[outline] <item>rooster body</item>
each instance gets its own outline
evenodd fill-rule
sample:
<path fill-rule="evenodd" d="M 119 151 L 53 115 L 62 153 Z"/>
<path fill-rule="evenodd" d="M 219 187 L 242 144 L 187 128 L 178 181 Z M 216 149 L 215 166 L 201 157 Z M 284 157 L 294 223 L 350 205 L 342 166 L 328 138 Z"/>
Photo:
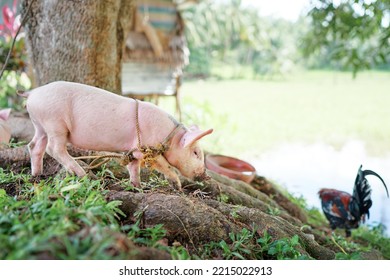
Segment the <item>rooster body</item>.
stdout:
<path fill-rule="evenodd" d="M 365 216 L 369 217 L 369 210 L 372 205 L 371 194 L 371 188 L 365 176 L 369 175 L 373 175 L 379 178 L 382 182 L 386 190 L 387 196 L 389 196 L 386 184 L 378 174 L 370 170 L 362 170 L 362 166 L 360 166 L 356 178 L 352 195 L 346 192 L 333 189 L 322 189 L 318 192 L 320 197 L 323 211 L 330 224 L 332 230 L 339 228 L 345 228 L 346 236 L 349 237 L 351 233 L 351 229 L 358 228 L 360 222 L 365 222 Z"/>

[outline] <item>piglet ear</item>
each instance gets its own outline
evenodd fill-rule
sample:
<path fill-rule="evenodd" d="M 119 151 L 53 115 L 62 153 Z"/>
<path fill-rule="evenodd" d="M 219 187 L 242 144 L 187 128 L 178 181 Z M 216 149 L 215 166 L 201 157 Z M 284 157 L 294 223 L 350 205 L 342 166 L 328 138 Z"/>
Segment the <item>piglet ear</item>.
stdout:
<path fill-rule="evenodd" d="M 11 112 L 11 111 L 10 107 L 9 109 L 6 109 L 0 110 L 0 119 L 4 120 L 5 122 L 8 119 Z"/>
<path fill-rule="evenodd" d="M 194 125 L 190 127 L 189 127 L 188 131 L 183 135 L 180 141 L 180 145 L 184 148 L 188 147 L 192 145 L 197 141 L 203 137 L 213 132 L 213 129 L 210 129 L 206 131 L 201 131 L 198 126 Z"/>

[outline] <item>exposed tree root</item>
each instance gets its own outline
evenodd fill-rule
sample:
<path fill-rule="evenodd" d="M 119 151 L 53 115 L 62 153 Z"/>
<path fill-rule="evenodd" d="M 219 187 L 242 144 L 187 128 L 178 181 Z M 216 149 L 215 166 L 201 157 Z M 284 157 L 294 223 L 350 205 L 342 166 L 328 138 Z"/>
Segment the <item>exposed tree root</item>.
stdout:
<path fill-rule="evenodd" d="M 179 192 L 171 186 L 148 188 L 141 192 L 124 191 L 120 183 L 113 183 L 108 179 L 104 179 L 110 189 L 107 199 L 122 201 L 121 210 L 127 215 L 121 223 L 130 225 L 138 221 L 143 228 L 151 227 L 162 224 L 167 233 L 166 240 L 168 246 L 180 243 L 191 252 L 199 255 L 198 250 L 202 245 L 223 240 L 230 243 L 231 233 L 238 234 L 245 228 L 252 231 L 260 237 L 266 232 L 275 240 L 292 237 L 298 235 L 300 242 L 298 249 L 301 253 L 316 259 L 333 259 L 340 249 L 325 238 L 320 229 L 313 229 L 305 225 L 308 221 L 306 212 L 297 205 L 293 203 L 274 185 L 263 177 L 257 176 L 251 185 L 225 177 L 208 170 L 209 179 L 203 182 L 194 182 L 180 176 L 184 192 Z M 131 242 L 124 234 L 111 234 L 116 241 L 114 246 L 109 253 L 114 255 L 125 252 L 125 258 L 134 259 L 167 259 L 171 256 L 164 251 L 143 247 L 139 247 Z M 16 172 L 29 172 L 29 156 L 26 146 L 0 151 L 0 167 Z M 61 172 L 61 166 L 53 159 L 46 155 L 44 159 L 45 173 L 43 177 L 54 176 Z M 20 187 L 16 181 L 15 184 L 0 184 L 0 188 L 4 188 L 9 195 L 17 195 Z M 69 153 L 74 156 L 98 155 L 102 153 L 77 149 L 69 147 Z M 128 174 L 125 168 L 119 165 L 115 165 L 114 175 L 118 178 L 127 178 Z M 149 182 L 150 172 L 143 170 L 141 177 L 144 182 Z M 93 229 L 85 229 L 75 234 L 92 234 Z M 43 251 L 40 258 L 54 258 L 48 253 Z M 368 258 L 381 258 L 374 253 L 366 256 Z"/>

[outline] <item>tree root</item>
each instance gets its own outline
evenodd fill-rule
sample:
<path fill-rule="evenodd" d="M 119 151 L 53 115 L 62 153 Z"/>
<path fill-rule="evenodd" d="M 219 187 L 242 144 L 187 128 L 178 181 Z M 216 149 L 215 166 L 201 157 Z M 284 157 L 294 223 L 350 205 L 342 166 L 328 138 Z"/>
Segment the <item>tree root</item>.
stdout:
<path fill-rule="evenodd" d="M 157 184 L 156 188 L 149 186 L 150 171 L 144 169 L 141 173 L 142 181 L 151 188 L 139 193 L 127 191 L 123 191 L 120 181 L 115 179 L 105 179 L 110 189 L 106 199 L 123 201 L 120 209 L 127 215 L 121 222 L 130 225 L 140 221 L 139 227 L 151 227 L 162 224 L 167 233 L 166 238 L 168 245 L 181 244 L 191 252 L 200 255 L 199 249 L 202 245 L 223 240 L 227 243 L 231 242 L 231 233 L 238 234 L 245 228 L 262 237 L 265 231 L 275 240 L 283 238 L 291 238 L 297 234 L 300 242 L 298 249 L 301 253 L 316 259 L 335 259 L 335 253 L 341 251 L 338 247 L 333 245 L 322 233 L 321 229 L 304 226 L 307 222 L 307 214 L 297 205 L 292 202 L 274 185 L 263 177 L 257 176 L 251 184 L 231 179 L 208 170 L 209 179 L 202 182 L 195 182 L 180 176 L 184 192 L 179 192 L 171 186 L 162 187 Z M 13 171 L 23 172 L 30 164 L 26 146 L 0 151 L 0 167 Z M 169 254 L 146 248 L 138 247 L 123 235 L 117 236 L 120 247 L 112 249 L 115 256 L 116 250 L 122 252 L 132 251 L 141 253 L 132 256 L 136 259 L 163 259 L 170 258 Z M 54 176 L 60 173 L 61 167 L 56 161 L 49 156 L 45 156 L 44 160 L 45 176 Z M 79 156 L 98 155 L 102 153 L 77 149 L 69 147 L 69 153 L 75 157 Z M 128 177 L 127 169 L 119 165 L 108 165 L 115 168 L 115 178 Z M 0 185 L 10 194 L 17 194 L 17 191 L 10 188 L 19 186 L 10 184 Z M 125 258 L 133 258 L 130 254 Z"/>
<path fill-rule="evenodd" d="M 142 226 L 147 227 L 151 227 L 162 223 L 167 231 L 168 239 L 172 242 L 177 241 L 183 244 L 188 244 L 194 251 L 201 244 L 217 241 L 224 240 L 228 242 L 230 233 L 237 233 L 241 231 L 243 227 L 250 228 L 256 227 L 257 232 L 262 236 L 265 229 L 273 238 L 278 239 L 286 237 L 291 237 L 296 234 L 300 237 L 302 246 L 301 252 L 317 259 L 330 259 L 334 258 L 334 252 L 317 244 L 313 239 L 313 237 L 302 232 L 298 228 L 280 217 L 272 216 L 265 213 L 260 210 L 241 206 L 227 204 L 211 199 L 191 199 L 185 196 L 174 195 L 156 192 L 150 193 L 134 193 L 122 191 L 111 191 L 107 198 L 110 200 L 118 200 L 122 201 L 121 210 L 129 217 L 125 223 L 134 223 L 137 216 L 141 216 Z"/>

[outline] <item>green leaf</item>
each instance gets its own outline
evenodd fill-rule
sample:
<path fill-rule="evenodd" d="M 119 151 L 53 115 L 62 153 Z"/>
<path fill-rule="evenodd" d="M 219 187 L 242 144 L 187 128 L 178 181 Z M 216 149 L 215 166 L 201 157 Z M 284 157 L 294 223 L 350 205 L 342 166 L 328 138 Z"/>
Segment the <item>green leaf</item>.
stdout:
<path fill-rule="evenodd" d="M 80 183 L 74 183 L 76 184 L 72 184 L 61 188 L 60 191 L 61 192 L 66 192 L 72 190 L 78 189 L 82 187 L 82 184 Z"/>

